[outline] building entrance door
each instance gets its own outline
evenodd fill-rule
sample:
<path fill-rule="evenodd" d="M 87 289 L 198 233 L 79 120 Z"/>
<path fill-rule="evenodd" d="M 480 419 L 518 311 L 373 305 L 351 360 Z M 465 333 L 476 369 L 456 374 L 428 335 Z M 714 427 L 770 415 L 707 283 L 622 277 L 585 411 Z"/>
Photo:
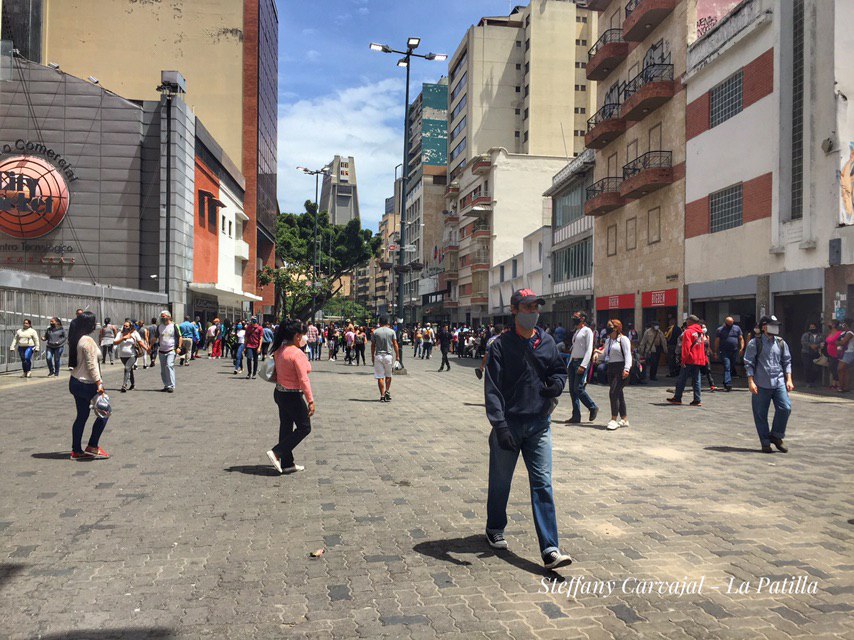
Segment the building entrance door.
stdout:
<path fill-rule="evenodd" d="M 809 322 L 821 322 L 822 294 L 818 293 L 790 294 L 774 294 L 774 315 L 782 322 L 781 335 L 788 344 L 792 356 L 793 366 L 793 375 L 797 378 L 799 373 L 803 370 L 801 357 L 800 340 Z"/>

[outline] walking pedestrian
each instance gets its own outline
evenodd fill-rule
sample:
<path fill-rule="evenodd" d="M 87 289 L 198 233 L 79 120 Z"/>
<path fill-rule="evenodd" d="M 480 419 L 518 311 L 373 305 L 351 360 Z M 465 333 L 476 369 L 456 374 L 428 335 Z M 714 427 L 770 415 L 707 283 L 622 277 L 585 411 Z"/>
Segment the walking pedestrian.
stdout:
<path fill-rule="evenodd" d="M 423 354 L 423 333 L 420 326 L 416 325 L 412 332 L 413 337 L 412 341 L 413 349 L 413 358 L 420 358 Z M 402 333 L 402 337 L 408 333 L 405 329 Z"/>
<path fill-rule="evenodd" d="M 437 340 L 439 345 L 441 356 L 441 363 L 438 371 L 442 372 L 446 366 L 448 371 L 450 370 L 450 364 L 448 358 L 448 354 L 451 347 L 452 335 L 447 324 L 443 324 L 437 335 Z"/>
<path fill-rule="evenodd" d="M 583 404 L 589 410 L 589 421 L 593 422 L 596 418 L 598 413 L 598 407 L 588 394 L 586 388 L 587 372 L 591 361 L 594 348 L 595 337 L 592 330 L 587 324 L 588 319 L 586 313 L 580 311 L 573 314 L 572 319 L 575 330 L 573 335 L 568 367 L 568 382 L 572 404 L 572 411 L 571 416 L 567 423 L 576 424 L 581 422 L 581 412 L 580 405 Z M 558 329 L 563 328 L 558 324 Z"/>
<path fill-rule="evenodd" d="M 110 457 L 99 445 L 100 438 L 106 426 L 108 418 L 99 416 L 95 420 L 85 451 L 82 446 L 82 439 L 86 423 L 90 413 L 92 399 L 105 393 L 98 361 L 99 355 L 99 346 L 90 335 L 96 329 L 96 319 L 93 313 L 85 311 L 73 319 L 69 327 L 68 341 L 69 351 L 69 365 L 73 368 L 69 380 L 69 390 L 75 400 L 76 416 L 72 426 L 72 450 L 70 456 L 70 460 L 105 459 Z"/>
<path fill-rule="evenodd" d="M 703 323 L 702 326 L 703 337 L 706 360 L 705 364 L 701 366 L 701 377 L 706 376 L 711 392 L 713 393 L 717 391 L 717 387 L 715 383 L 711 368 L 711 363 L 713 355 L 711 339 L 708 334 L 707 324 Z"/>
<path fill-rule="evenodd" d="M 372 333 L 371 346 L 372 364 L 374 368 L 374 376 L 377 381 L 380 397 L 380 402 L 391 402 L 390 388 L 392 380 L 394 361 L 399 359 L 400 350 L 395 332 L 388 325 L 389 321 L 387 316 L 381 316 L 379 322 L 381 326 Z"/>
<path fill-rule="evenodd" d="M 129 390 L 133 390 L 135 386 L 134 372 L 134 366 L 137 360 L 138 356 L 148 348 L 141 336 L 131 323 L 126 321 L 123 325 L 121 332 L 116 338 L 114 343 L 117 347 L 118 355 L 124 367 L 124 374 L 123 383 L 120 391 L 125 392 Z"/>
<path fill-rule="evenodd" d="M 365 327 L 358 327 L 355 329 L 354 342 L 355 360 L 357 365 L 359 364 L 359 360 L 361 357 L 362 366 L 366 365 L 365 352 L 366 354 L 366 336 Z"/>
<path fill-rule="evenodd" d="M 630 339 L 622 333 L 622 324 L 619 319 L 611 318 L 606 325 L 609 333 L 602 348 L 597 353 L 598 358 L 603 356 L 606 363 L 606 372 L 609 389 L 609 396 L 611 411 L 611 419 L 607 425 L 607 430 L 615 430 L 621 427 L 630 427 L 624 395 L 624 388 L 632 367 L 632 349 Z"/>
<path fill-rule="evenodd" d="M 61 365 L 61 359 L 67 339 L 66 332 L 59 317 L 51 317 L 49 328 L 45 331 L 44 338 L 46 345 L 46 359 L 49 372 L 47 377 L 59 377 L 59 372 Z"/>
<path fill-rule="evenodd" d="M 246 331 L 242 322 L 238 322 L 235 326 L 233 349 L 234 355 L 234 374 L 238 374 L 243 372 L 243 358 L 245 350 L 245 345 Z"/>
<path fill-rule="evenodd" d="M 649 381 L 657 381 L 657 373 L 662 354 L 666 354 L 668 350 L 667 340 L 664 333 L 661 330 L 658 321 L 653 321 L 644 333 L 639 344 L 638 351 L 639 357 L 644 360 L 646 365 L 644 371 Z"/>
<path fill-rule="evenodd" d="M 263 328 L 258 322 L 258 318 L 252 315 L 246 329 L 245 334 L 245 350 L 247 366 L 247 379 L 255 379 L 257 374 L 260 347 L 263 339 Z"/>
<path fill-rule="evenodd" d="M 422 353 L 421 358 L 429 360 L 431 356 L 432 350 L 435 340 L 435 335 L 431 323 L 428 322 L 422 332 Z"/>
<path fill-rule="evenodd" d="M 283 319 L 278 326 L 272 345 L 272 357 L 275 363 L 276 387 L 274 393 L 274 399 L 278 407 L 280 425 L 278 443 L 266 453 L 271 463 L 278 472 L 287 474 L 303 471 L 306 467 L 295 463 L 293 451 L 311 431 L 311 417 L 316 413 L 309 376 L 312 369 L 309 359 L 303 351 L 307 344 L 307 327 L 300 321 Z"/>
<path fill-rule="evenodd" d="M 744 360 L 748 378 L 748 385 L 752 395 L 752 409 L 756 428 L 763 452 L 772 453 L 771 443 L 783 454 L 789 451 L 784 442 L 786 428 L 791 412 L 791 405 L 789 394 L 794 388 L 791 371 L 791 355 L 788 345 L 780 336 L 780 323 L 774 315 L 761 317 L 758 324 L 761 334 L 750 340 L 745 351 Z M 775 408 L 773 423 L 769 430 L 768 415 L 772 401 Z"/>
<path fill-rule="evenodd" d="M 15 352 L 17 350 L 22 366 L 22 378 L 31 378 L 31 374 L 33 354 L 40 350 L 40 343 L 38 334 L 32 327 L 32 323 L 30 319 L 24 319 L 22 323 L 22 328 L 16 331 L 9 351 Z"/>
<path fill-rule="evenodd" d="M 206 334 L 203 326 L 200 317 L 196 316 L 193 323 L 195 330 L 194 332 L 191 350 L 191 355 L 190 359 L 193 360 L 198 359 L 198 351 L 202 345 L 202 341 Z"/>
<path fill-rule="evenodd" d="M 111 318 L 105 317 L 104 323 L 99 332 L 99 343 L 102 355 L 101 360 L 105 365 L 109 355 L 110 365 L 114 364 L 114 340 L 119 330 L 111 322 Z"/>
<path fill-rule="evenodd" d="M 184 366 L 190 366 L 190 360 L 193 358 L 194 346 L 199 340 L 199 335 L 197 326 L 191 321 L 189 316 L 185 316 L 183 321 L 178 327 L 180 335 L 180 364 Z"/>
<path fill-rule="evenodd" d="M 682 366 L 677 379 L 674 397 L 667 398 L 667 402 L 674 404 L 682 404 L 682 396 L 689 376 L 693 386 L 693 395 L 692 406 L 701 406 L 701 368 L 708 363 L 701 321 L 694 314 L 687 317 L 687 328 L 682 333 L 681 360 Z"/>
<path fill-rule="evenodd" d="M 147 328 L 148 346 L 147 354 L 149 357 L 149 366 L 153 368 L 156 362 L 158 351 L 158 336 L 157 338 L 158 324 L 156 318 L 151 318 L 150 324 Z"/>
<path fill-rule="evenodd" d="M 737 358 L 744 353 L 745 341 L 741 327 L 734 323 L 733 317 L 728 316 L 724 319 L 724 324 L 717 328 L 714 346 L 714 350 L 722 361 L 724 369 L 723 378 L 724 389 L 728 392 L 732 390 L 732 377 L 736 370 Z"/>
<path fill-rule="evenodd" d="M 668 320 L 668 327 L 665 333 L 665 338 L 667 343 L 669 371 L 667 377 L 677 377 L 680 371 L 680 367 L 679 362 L 680 354 L 677 350 L 676 346 L 683 330 L 678 326 L 675 318 L 671 316 Z"/>
<path fill-rule="evenodd" d="M 307 328 L 307 344 L 310 351 L 310 360 L 318 360 L 320 356 L 318 345 L 320 334 L 314 322 L 309 321 Z"/>
<path fill-rule="evenodd" d="M 537 325 L 539 307 L 546 302 L 527 288 L 512 293 L 510 304 L 515 328 L 500 335 L 488 348 L 484 390 L 487 417 L 492 427 L 489 442 L 490 453 L 487 508 L 486 537 L 491 548 L 506 550 L 508 546 L 504 533 L 507 522 L 506 510 L 514 471 L 520 452 L 527 467 L 535 526 L 544 567 L 553 569 L 571 564 L 572 558 L 560 551 L 551 478 L 552 473 L 551 412 L 566 383 L 566 369 L 552 337 Z"/>
<path fill-rule="evenodd" d="M 355 333 L 352 325 L 348 325 L 344 335 L 345 345 L 345 362 L 349 365 L 353 365 L 354 353 Z"/>
<path fill-rule="evenodd" d="M 820 333 L 819 324 L 812 321 L 808 323 L 806 330 L 801 337 L 801 355 L 804 378 L 808 388 L 815 387 L 817 379 L 819 378 L 820 372 L 819 368 L 814 362 L 820 355 L 820 351 L 824 338 Z"/>
<path fill-rule="evenodd" d="M 176 386 L 175 368 L 176 349 L 181 338 L 178 328 L 172 321 L 171 313 L 167 310 L 162 310 L 160 317 L 160 324 L 156 329 L 157 343 L 157 350 L 160 360 L 161 379 L 164 385 L 162 392 L 173 393 Z"/>
<path fill-rule="evenodd" d="M 211 335 L 211 339 L 209 357 L 212 359 L 219 359 L 222 357 L 223 345 L 223 339 L 222 324 L 220 319 L 217 316 L 213 321 L 210 329 Z"/>
<path fill-rule="evenodd" d="M 274 338 L 274 332 L 271 323 L 268 321 L 263 324 L 263 331 L 261 347 L 261 360 L 265 361 L 269 352 L 272 343 Z"/>

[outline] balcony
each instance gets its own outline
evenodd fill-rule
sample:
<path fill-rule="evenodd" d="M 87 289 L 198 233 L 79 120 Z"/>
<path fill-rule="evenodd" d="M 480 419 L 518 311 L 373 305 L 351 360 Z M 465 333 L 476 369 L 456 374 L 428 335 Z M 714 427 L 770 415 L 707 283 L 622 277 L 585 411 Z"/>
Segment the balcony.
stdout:
<path fill-rule="evenodd" d="M 623 181 L 620 187 L 620 194 L 625 198 L 640 198 L 673 182 L 672 157 L 672 151 L 650 151 L 623 166 Z"/>
<path fill-rule="evenodd" d="M 626 128 L 626 122 L 621 116 L 621 105 L 613 103 L 609 103 L 602 106 L 587 122 L 588 130 L 585 136 L 585 145 L 592 149 L 602 149 L 624 132 Z"/>
<path fill-rule="evenodd" d="M 395 264 L 391 261 L 381 261 L 380 260 L 379 265 L 381 269 L 386 270 L 391 269 L 394 265 Z"/>
<path fill-rule="evenodd" d="M 453 183 L 448 184 L 445 191 L 445 197 L 454 197 L 458 195 L 460 190 L 459 184 L 455 182 L 451 182 Z"/>
<path fill-rule="evenodd" d="M 452 210 L 443 210 L 443 220 L 445 224 L 456 224 L 459 220 L 459 216 L 457 212 Z"/>
<path fill-rule="evenodd" d="M 621 195 L 620 187 L 623 180 L 618 177 L 606 177 L 596 182 L 586 189 L 587 200 L 584 205 L 584 211 L 585 215 L 594 216 L 599 216 L 626 205 L 626 198 Z"/>
<path fill-rule="evenodd" d="M 492 198 L 488 196 L 479 196 L 472 199 L 461 208 L 461 213 L 465 215 L 472 216 L 486 215 L 492 211 Z"/>
<path fill-rule="evenodd" d="M 487 251 L 480 250 L 468 255 L 468 266 L 471 266 L 472 272 L 481 271 L 485 271 L 489 269 L 491 264 L 488 250 Z"/>
<path fill-rule="evenodd" d="M 491 230 L 491 226 L 487 223 L 475 223 L 471 229 L 471 234 L 470 234 L 473 239 L 482 238 L 489 239 L 492 235 Z"/>
<path fill-rule="evenodd" d="M 640 121 L 657 108 L 672 98 L 675 92 L 674 71 L 672 64 L 654 64 L 646 67 L 636 76 L 627 83 L 624 89 L 624 98 L 621 110 L 622 117 L 627 120 Z"/>
<path fill-rule="evenodd" d="M 250 251 L 248 243 L 246 241 L 237 239 L 234 244 L 235 257 L 244 261 L 249 261 L 249 251 Z"/>
<path fill-rule="evenodd" d="M 627 57 L 629 48 L 628 44 L 623 38 L 621 29 L 607 29 L 588 52 L 588 61 L 586 69 L 586 76 L 588 80 L 602 81 L 613 71 L 615 67 Z"/>
<path fill-rule="evenodd" d="M 481 157 L 474 160 L 472 164 L 472 173 L 477 174 L 481 174 L 488 173 L 491 168 L 491 159 L 488 157 Z"/>
<path fill-rule="evenodd" d="M 643 41 L 674 9 L 680 0 L 629 0 L 625 7 L 625 18 L 623 24 L 623 36 L 626 41 Z"/>
<path fill-rule="evenodd" d="M 588 9 L 594 11 L 600 12 L 606 9 L 612 0 L 588 0 L 586 4 Z"/>
<path fill-rule="evenodd" d="M 413 261 L 409 263 L 409 268 L 413 271 L 419 271 L 423 269 L 424 265 L 421 261 L 417 260 L 413 260 Z"/>
<path fill-rule="evenodd" d="M 482 292 L 472 293 L 470 300 L 471 304 L 488 304 L 488 298 L 486 294 Z"/>

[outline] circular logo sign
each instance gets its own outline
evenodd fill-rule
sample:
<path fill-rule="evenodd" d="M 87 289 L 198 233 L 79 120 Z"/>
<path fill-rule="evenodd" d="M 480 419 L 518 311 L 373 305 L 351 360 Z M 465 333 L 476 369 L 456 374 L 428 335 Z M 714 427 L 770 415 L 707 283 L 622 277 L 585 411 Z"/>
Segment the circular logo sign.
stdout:
<path fill-rule="evenodd" d="M 33 156 L 17 156 L 0 160 L 0 231 L 14 237 L 24 239 L 33 239 L 46 235 L 58 227 L 67 213 L 69 202 L 68 185 L 62 173 L 46 161 Z"/>

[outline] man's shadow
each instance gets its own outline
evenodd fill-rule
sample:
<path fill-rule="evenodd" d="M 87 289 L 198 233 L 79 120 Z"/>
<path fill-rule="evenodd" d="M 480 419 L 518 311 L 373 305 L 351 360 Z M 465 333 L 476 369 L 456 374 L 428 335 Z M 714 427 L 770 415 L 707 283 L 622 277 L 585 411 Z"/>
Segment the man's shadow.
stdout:
<path fill-rule="evenodd" d="M 558 582 L 566 581 L 564 577 L 553 571 L 519 556 L 509 550 L 495 550 L 489 547 L 484 535 L 473 535 L 462 538 L 456 538 L 421 542 L 414 546 L 412 550 L 424 555 L 459 566 L 471 566 L 471 561 L 458 559 L 450 554 L 474 554 L 481 559 L 495 556 L 517 568 L 538 576 L 546 576 Z"/>

